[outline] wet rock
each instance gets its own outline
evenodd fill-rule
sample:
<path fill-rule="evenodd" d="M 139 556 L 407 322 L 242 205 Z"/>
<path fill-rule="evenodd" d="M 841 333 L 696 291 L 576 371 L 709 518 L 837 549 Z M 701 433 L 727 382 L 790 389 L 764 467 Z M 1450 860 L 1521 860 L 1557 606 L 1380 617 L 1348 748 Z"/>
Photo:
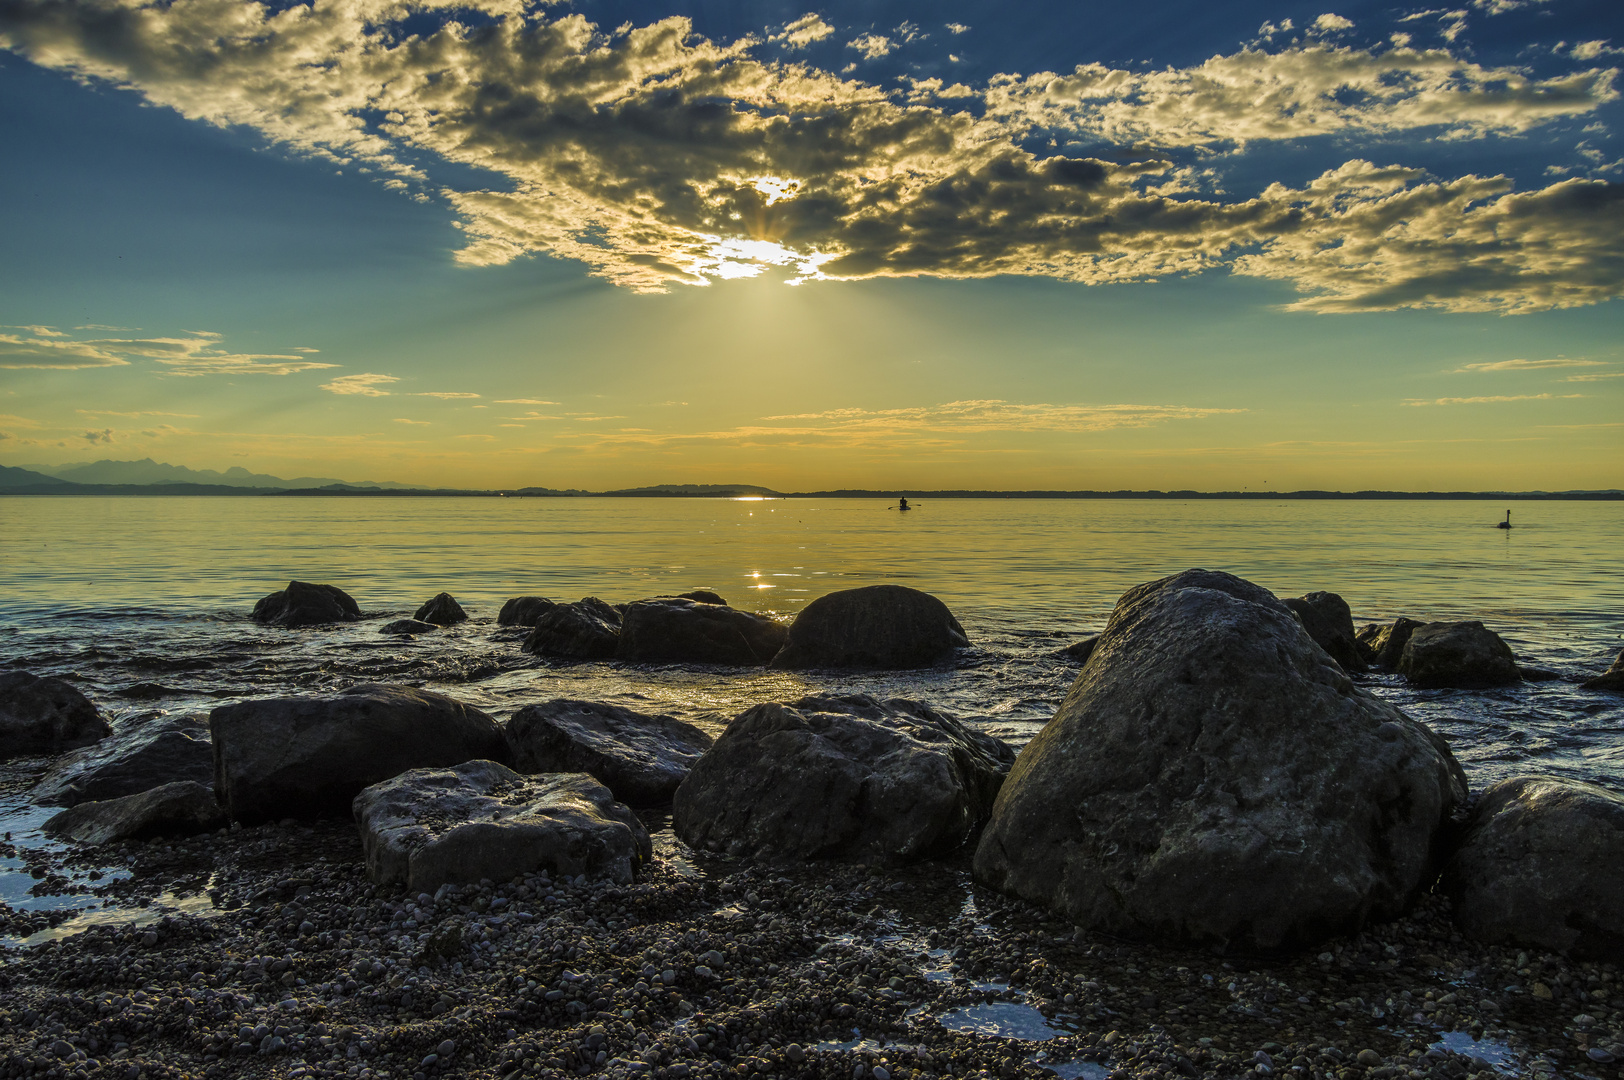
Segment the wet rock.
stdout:
<path fill-rule="evenodd" d="M 467 620 L 467 614 L 453 596 L 447 592 L 441 592 L 425 603 L 414 613 L 414 619 L 423 622 L 430 623 L 440 626 L 448 626 Z"/>
<path fill-rule="evenodd" d="M 24 671 L 0 672 L 0 761 L 14 757 L 55 753 L 89 745 L 107 736 L 111 729 L 92 703 L 74 687 L 61 679 L 39 677 Z"/>
<path fill-rule="evenodd" d="M 1585 681 L 1581 684 L 1582 688 L 1592 690 L 1607 690 L 1624 692 L 1624 651 L 1622 651 L 1607 670 L 1601 675 Z"/>
<path fill-rule="evenodd" d="M 508 626 L 533 627 L 539 616 L 556 605 L 551 599 L 538 596 L 523 596 L 511 598 L 505 602 L 498 615 L 498 626 Z"/>
<path fill-rule="evenodd" d="M 1400 913 L 1432 881 L 1438 837 L 1466 790 L 1464 775 L 1441 739 L 1394 707 L 1356 688 L 1272 593 L 1228 574 L 1194 570 L 1131 589 L 1119 601 L 1095 652 L 1050 723 L 1023 749 L 995 805 L 975 856 L 974 871 L 983 882 L 1050 907 L 1081 926 L 1119 934 L 1269 950 L 1304 945 Z"/>
<path fill-rule="evenodd" d="M 260 699 L 216 708 L 209 716 L 214 748 L 215 785 L 233 820 L 247 823 L 286 818 L 305 819 L 348 815 L 354 796 L 366 787 L 415 768 L 444 767 L 475 759 L 506 761 L 509 753 L 500 727 L 487 714 L 443 695 L 405 687 L 363 683 L 333 696 Z"/>
<path fill-rule="evenodd" d="M 588 875 L 626 884 L 653 855 L 649 835 L 637 817 L 592 777 L 574 773 L 526 777 L 492 761 L 469 761 L 450 769 L 416 769 L 363 790 L 354 800 L 353 811 L 360 828 L 368 874 L 377 883 L 404 883 L 410 891 L 432 892 L 444 884 L 506 879 L 543 870 L 554 875 Z"/>
<path fill-rule="evenodd" d="M 682 598 L 659 598 L 635 602 L 625 609 L 616 657 L 628 661 L 669 661 L 745 665 L 764 665 L 785 645 L 786 627 L 767 617 L 711 603 Z"/>
<path fill-rule="evenodd" d="M 420 621 L 416 619 L 402 619 L 393 621 L 380 628 L 379 633 L 387 635 L 406 636 L 432 632 L 439 630 L 440 626 L 431 622 Z"/>
<path fill-rule="evenodd" d="M 882 702 L 867 696 L 811 695 L 792 703 L 770 703 L 752 707 L 733 721 L 677 789 L 673 809 L 673 830 L 690 846 L 740 855 L 847 858 L 886 863 L 952 850 L 970 837 L 985 819 L 1014 755 L 1008 746 L 918 702 L 898 698 Z"/>
<path fill-rule="evenodd" d="M 727 602 L 718 594 L 711 590 L 698 589 L 687 592 L 676 594 L 676 598 L 692 600 L 696 602 L 716 605 L 727 606 Z"/>
<path fill-rule="evenodd" d="M 523 708 L 513 715 L 506 727 L 516 769 L 524 773 L 585 772 L 609 787 L 615 798 L 635 807 L 668 803 L 696 760 L 712 745 L 712 737 L 697 727 L 667 715 L 647 714 L 605 703 L 558 699 Z"/>
<path fill-rule="evenodd" d="M 345 592 L 333 585 L 290 581 L 286 588 L 262 598 L 253 608 L 252 619 L 262 624 L 291 628 L 358 620 L 362 616 L 357 603 Z"/>
<path fill-rule="evenodd" d="M 879 585 L 831 593 L 815 600 L 800 612 L 789 628 L 788 641 L 771 665 L 780 668 L 846 667 L 892 669 L 927 667 L 952 660 L 954 650 L 970 643 L 962 627 L 942 601 L 922 591 L 895 585 Z"/>
<path fill-rule="evenodd" d="M 122 730 L 94 744 L 72 752 L 59 759 L 32 790 L 33 800 L 41 805 L 70 807 L 82 802 L 120 798 L 173 782 L 184 781 L 213 785 L 213 752 L 205 713 L 192 713 L 158 718 L 134 728 Z"/>
<path fill-rule="evenodd" d="M 224 824 L 227 818 L 211 787 L 187 780 L 169 783 L 132 795 L 107 800 L 82 802 L 48 819 L 42 828 L 47 834 L 88 844 L 100 844 L 120 840 L 191 834 L 210 831 Z"/>
<path fill-rule="evenodd" d="M 1298 598 L 1285 599 L 1281 601 L 1297 615 L 1311 638 L 1336 660 L 1348 672 L 1365 672 L 1369 665 L 1359 649 L 1349 606 L 1338 594 L 1317 590 Z"/>
<path fill-rule="evenodd" d="M 1405 646 L 1414 630 L 1425 624 L 1419 620 L 1402 617 L 1389 624 L 1369 624 L 1359 629 L 1356 635 L 1356 642 L 1362 656 L 1370 666 L 1385 670 L 1397 670 Z"/>
<path fill-rule="evenodd" d="M 1414 685 L 1427 688 L 1440 687 L 1479 688 L 1517 683 L 1521 678 L 1514 655 L 1508 645 L 1478 620 L 1448 623 L 1429 623 L 1415 629 L 1404 646 L 1398 669 Z"/>
<path fill-rule="evenodd" d="M 1066 647 L 1059 652 L 1061 656 L 1080 665 L 1086 664 L 1099 640 L 1099 635 L 1095 634 L 1085 638 Z"/>
<path fill-rule="evenodd" d="M 1456 918 L 1466 932 L 1485 943 L 1515 942 L 1597 959 L 1624 962 L 1624 797 L 1593 785 L 1550 777 L 1527 776 L 1500 781 L 1485 792 L 1474 809 L 1461 844 L 1446 869 L 1442 884 L 1454 902 Z"/>
<path fill-rule="evenodd" d="M 540 614 L 523 646 L 524 651 L 544 656 L 553 656 L 577 659 L 605 659 L 613 657 L 617 650 L 621 633 L 621 614 L 616 608 L 595 597 L 587 597 L 575 603 L 554 605 Z"/>

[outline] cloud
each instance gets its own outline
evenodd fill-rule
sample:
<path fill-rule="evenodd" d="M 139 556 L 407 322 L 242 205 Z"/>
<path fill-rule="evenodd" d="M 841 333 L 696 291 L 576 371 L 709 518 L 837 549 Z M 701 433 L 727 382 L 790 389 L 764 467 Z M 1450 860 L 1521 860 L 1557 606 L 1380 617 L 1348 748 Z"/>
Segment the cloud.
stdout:
<path fill-rule="evenodd" d="M 952 22 L 944 24 L 950 33 L 956 36 L 967 32 L 972 28 L 968 25 L 956 22 Z"/>
<path fill-rule="evenodd" d="M 310 361 L 297 354 L 263 354 L 233 353 L 221 348 L 222 334 L 190 330 L 182 337 L 72 339 L 66 333 L 47 327 L 18 327 L 30 331 L 28 336 L 0 332 L 0 368 L 76 369 L 129 366 L 133 359 L 147 359 L 163 366 L 166 374 L 181 376 L 266 374 L 281 375 L 333 367 L 337 365 Z"/>
<path fill-rule="evenodd" d="M 147 410 L 141 411 L 117 411 L 79 408 L 75 410 L 79 414 L 91 416 L 113 416 L 123 418 L 137 418 L 145 416 L 156 416 L 193 419 L 198 418 L 198 414 L 185 414 L 172 412 Z"/>
<path fill-rule="evenodd" d="M 431 422 L 405 418 L 395 418 L 393 422 L 405 425 L 424 426 L 432 426 Z"/>
<path fill-rule="evenodd" d="M 519 398 L 517 399 L 496 399 L 496 403 L 511 404 L 536 405 L 558 405 L 560 402 L 547 400 L 530 398 Z"/>
<path fill-rule="evenodd" d="M 888 36 L 866 33 L 847 43 L 847 48 L 857 50 L 865 60 L 874 60 L 888 55 L 895 49 L 895 44 Z"/>
<path fill-rule="evenodd" d="M 1577 178 L 1519 194 L 1504 177 L 1438 178 L 1353 160 L 1298 189 L 1276 184 L 1251 197 L 1231 197 L 1166 156 L 1326 134 L 1426 131 L 1458 138 L 1521 131 L 1593 111 L 1616 98 L 1614 70 L 1589 69 L 1538 80 L 1519 69 L 1479 66 L 1442 49 L 1373 52 L 1318 43 L 1273 52 L 1252 47 L 1184 69 L 1133 72 L 1087 64 L 1068 74 L 1000 75 L 966 105 L 923 83 L 896 94 L 804 64 L 757 60 L 758 38 L 721 43 L 696 35 L 685 18 L 670 18 L 608 37 L 580 14 L 522 16 L 520 0 L 431 0 L 413 11 L 440 19 L 439 27 L 402 29 L 403 9 L 384 0 L 276 7 L 236 0 L 0 0 L 0 44 L 54 69 L 131 88 L 150 102 L 215 125 L 244 125 L 297 152 L 399 181 L 418 196 L 433 190 L 453 211 L 465 240 L 456 258 L 466 266 L 500 265 L 535 253 L 576 260 L 612 283 L 646 292 L 780 271 L 792 282 L 911 275 L 970 278 L 1014 273 L 1082 283 L 1141 281 L 1217 268 L 1287 281 L 1310 311 L 1419 307 L 1510 312 L 1597 302 L 1624 292 L 1619 186 Z M 432 187 L 417 162 L 435 159 L 500 175 L 491 188 Z M 1057 145 L 1101 145 L 1099 157 L 1031 152 L 1055 139 Z M 866 34 L 865 56 L 896 47 L 893 37 Z M 117 363 L 121 352 L 81 356 L 84 363 Z"/>
<path fill-rule="evenodd" d="M 1586 373 L 1569 376 L 1561 381 L 1567 382 L 1594 382 L 1617 378 L 1624 378 L 1624 372 L 1596 372 L 1594 373 Z"/>
<path fill-rule="evenodd" d="M 782 31 L 770 36 L 768 40 L 784 43 L 789 49 L 802 49 L 827 38 L 835 32 L 835 27 L 825 22 L 816 14 L 808 14 L 785 25 Z"/>
<path fill-rule="evenodd" d="M 360 373 L 352 375 L 341 376 L 326 384 L 322 384 L 321 388 L 338 395 L 379 397 L 384 396 L 391 396 L 391 392 L 380 388 L 381 386 L 399 382 L 397 377 L 384 374 Z"/>
<path fill-rule="evenodd" d="M 1546 359 L 1532 360 L 1520 358 L 1494 362 L 1484 362 L 1470 363 L 1454 369 L 1455 373 L 1475 372 L 1540 370 L 1554 368 L 1605 366 L 1604 362 L 1586 359 L 1572 359 L 1564 357 Z"/>
<path fill-rule="evenodd" d="M 79 438 L 93 445 L 100 444 L 110 444 L 114 441 L 112 428 L 106 428 L 99 431 L 95 430 L 84 431 Z"/>
<path fill-rule="evenodd" d="M 1407 406 L 1421 406 L 1498 403 L 1543 400 L 1559 400 L 1581 398 L 1587 396 L 1582 394 L 1555 395 L 1548 393 L 1527 395 L 1503 395 L 1460 397 L 1443 397 L 1431 400 L 1415 399 L 1407 400 L 1402 403 Z"/>
<path fill-rule="evenodd" d="M 1473 7 L 1490 15 L 1499 15 L 1531 6 L 1550 2 L 1550 0 L 1472 0 Z"/>
<path fill-rule="evenodd" d="M 1144 427 L 1173 420 L 1202 418 L 1222 414 L 1246 412 L 1240 409 L 1122 404 L 1094 405 L 1019 404 L 997 399 L 957 401 L 940 405 L 879 410 L 848 408 L 820 412 L 762 417 L 763 421 L 802 421 L 803 428 L 911 430 L 946 433 L 1030 431 L 1058 431 L 1081 432 L 1130 427 Z"/>
<path fill-rule="evenodd" d="M 1354 28 L 1354 24 L 1351 20 L 1333 13 L 1326 13 L 1318 16 L 1314 21 L 1310 29 L 1310 33 L 1325 34 L 1339 32 Z"/>
<path fill-rule="evenodd" d="M 447 400 L 476 399 L 481 397 L 479 393 L 461 392 L 416 392 L 406 396 L 424 396 Z"/>
<path fill-rule="evenodd" d="M 1607 40 L 1594 40 L 1575 44 L 1568 53 L 1571 58 L 1583 61 L 1590 61 L 1606 55 L 1624 55 L 1624 49 L 1611 47 Z"/>

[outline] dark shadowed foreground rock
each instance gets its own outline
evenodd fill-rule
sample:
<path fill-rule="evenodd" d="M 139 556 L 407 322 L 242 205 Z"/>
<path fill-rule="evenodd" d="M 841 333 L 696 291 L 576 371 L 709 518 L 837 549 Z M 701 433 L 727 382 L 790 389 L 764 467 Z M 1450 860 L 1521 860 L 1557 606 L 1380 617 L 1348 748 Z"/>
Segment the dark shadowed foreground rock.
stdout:
<path fill-rule="evenodd" d="M 615 798 L 636 807 L 668 803 L 696 760 L 712 745 L 713 738 L 699 728 L 670 716 L 646 714 L 606 703 L 557 699 L 523 708 L 513 715 L 506 727 L 516 769 L 525 773 L 575 772 L 588 774 L 609 787 Z"/>
<path fill-rule="evenodd" d="M 786 628 L 768 617 L 734 609 L 723 605 L 676 597 L 638 601 L 625 608 L 616 657 L 629 661 L 669 661 L 745 665 L 764 665 L 785 645 Z"/>
<path fill-rule="evenodd" d="M 101 844 L 119 840 L 193 834 L 212 830 L 226 823 L 226 817 L 211 788 L 193 781 L 175 781 L 136 794 L 102 801 L 83 802 L 48 819 L 42 828 L 47 834 L 88 844 Z"/>
<path fill-rule="evenodd" d="M 533 627 L 538 617 L 547 610 L 556 606 L 553 600 L 539 596 L 524 596 L 511 598 L 505 602 L 499 613 L 497 622 L 499 626 L 510 626 Z"/>
<path fill-rule="evenodd" d="M 1272 593 L 1228 574 L 1193 570 L 1130 590 L 1120 599 L 1094 653 L 1049 724 L 1024 748 L 1005 782 L 976 852 L 973 870 L 983 882 L 1050 907 L 1083 927 L 1130 936 L 1268 950 L 1304 945 L 1398 914 L 1433 880 L 1436 840 L 1452 808 L 1465 797 L 1465 777 L 1442 741 L 1394 707 L 1357 689 Z"/>
<path fill-rule="evenodd" d="M 436 890 L 441 884 L 478 882 L 482 877 L 499 881 L 544 870 L 553 875 L 601 877 L 619 883 L 630 883 L 636 870 L 653 856 L 648 831 L 628 807 L 616 802 L 608 789 L 588 776 L 576 773 L 525 777 L 491 761 L 470 761 L 451 769 L 417 769 L 365 789 L 354 800 L 353 811 L 361 832 L 369 877 L 377 883 L 403 883 L 411 892 Z"/>
<path fill-rule="evenodd" d="M 124 729 L 88 747 L 71 752 L 55 762 L 31 793 L 36 804 L 70 807 L 82 802 L 116 799 L 174 782 L 185 781 L 213 785 L 213 754 L 206 714 L 192 713 L 160 717 L 132 729 Z"/>
<path fill-rule="evenodd" d="M 475 759 L 507 760 L 508 752 L 501 729 L 489 715 L 452 699 L 426 690 L 364 683 L 333 696 L 260 699 L 215 708 L 210 718 L 214 752 L 215 786 L 232 819 L 248 823 L 287 818 L 339 817 L 349 814 L 353 797 L 364 788 L 414 768 L 446 767 Z"/>
<path fill-rule="evenodd" d="M 553 656 L 577 659 L 606 659 L 615 656 L 621 632 L 621 615 L 617 609 L 596 597 L 588 597 L 574 603 L 554 605 L 540 614 L 523 646 L 524 651 L 544 656 Z"/>
<path fill-rule="evenodd" d="M 1583 689 L 1600 690 L 1624 691 L 1624 652 L 1621 652 L 1608 669 L 1602 674 L 1585 681 L 1581 685 Z"/>
<path fill-rule="evenodd" d="M 1624 961 L 1624 798 L 1597 786 L 1555 778 L 1523 777 L 1504 780 L 1488 789 L 1475 807 L 1463 841 L 1445 871 L 1443 885 L 1454 901 L 1456 919 L 1467 933 L 1490 944 L 1511 941 L 1602 960 Z"/>
<path fill-rule="evenodd" d="M 25 671 L 0 672 L 0 759 L 54 753 L 91 744 L 107 736 L 112 730 L 90 701 L 73 686 L 57 678 L 41 678 Z"/>
<path fill-rule="evenodd" d="M 399 636 L 407 636 L 438 631 L 442 627 L 433 623 L 420 621 L 415 619 L 402 619 L 393 621 L 383 626 L 379 630 L 380 634 Z"/>
<path fill-rule="evenodd" d="M 291 580 L 286 588 L 265 597 L 256 603 L 251 617 L 258 623 L 291 628 L 357 620 L 362 616 L 357 603 L 345 592 L 330 584 L 314 584 Z"/>
<path fill-rule="evenodd" d="M 1365 672 L 1368 666 L 1356 639 L 1350 608 L 1339 594 L 1321 591 L 1315 591 L 1298 598 L 1285 599 L 1281 602 L 1297 614 L 1309 636 L 1327 652 L 1348 672 Z"/>
<path fill-rule="evenodd" d="M 677 598 L 693 600 L 697 602 L 727 606 L 725 599 L 712 590 L 702 589 L 697 589 L 675 595 Z"/>
<path fill-rule="evenodd" d="M 468 617 L 464 610 L 452 595 L 446 592 L 441 592 L 425 603 L 414 614 L 415 620 L 442 626 L 447 626 L 466 621 Z"/>
<path fill-rule="evenodd" d="M 1080 665 L 1086 664 L 1099 640 L 1099 635 L 1095 634 L 1082 639 L 1060 650 L 1060 655 L 1067 659 Z"/>
<path fill-rule="evenodd" d="M 1514 655 L 1506 643 L 1477 620 L 1448 623 L 1429 623 L 1414 629 L 1404 647 L 1397 669 L 1417 686 L 1476 688 L 1505 685 L 1520 681 L 1521 677 Z"/>
<path fill-rule="evenodd" d="M 901 586 L 879 585 L 831 593 L 809 603 L 790 625 L 787 644 L 771 664 L 779 668 L 846 667 L 892 669 L 926 667 L 951 660 L 955 649 L 968 645 L 966 633 L 944 603 L 927 593 Z"/>
<path fill-rule="evenodd" d="M 847 858 L 882 863 L 946 852 L 964 843 L 983 822 L 1014 755 L 1008 746 L 918 702 L 898 698 L 882 702 L 867 696 L 812 695 L 794 702 L 757 705 L 736 718 L 678 788 L 673 807 L 673 829 L 690 846 L 738 855 Z"/>
<path fill-rule="evenodd" d="M 1419 620 L 1402 617 L 1389 624 L 1368 624 L 1359 630 L 1356 637 L 1361 653 L 1370 665 L 1385 670 L 1397 670 L 1405 646 L 1414 630 L 1425 624 Z"/>

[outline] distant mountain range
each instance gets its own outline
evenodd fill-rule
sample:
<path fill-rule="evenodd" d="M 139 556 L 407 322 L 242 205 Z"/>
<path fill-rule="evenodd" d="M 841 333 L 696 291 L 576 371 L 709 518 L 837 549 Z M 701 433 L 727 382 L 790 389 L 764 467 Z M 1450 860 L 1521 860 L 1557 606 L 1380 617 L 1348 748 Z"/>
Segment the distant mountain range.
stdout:
<path fill-rule="evenodd" d="M 660 484 L 596 492 L 586 490 L 531 487 L 488 490 L 425 488 L 394 482 L 348 482 L 324 478 L 304 477 L 288 480 L 235 467 L 222 472 L 169 465 L 148 459 L 137 461 L 104 461 L 57 466 L 0 467 L 0 495 L 181 495 L 384 496 L 388 495 L 498 497 L 638 497 L 897 498 L 899 490 L 845 489 L 787 493 L 756 485 Z M 1435 492 L 1372 491 L 1216 492 L 1144 490 L 1089 491 L 1065 490 L 906 490 L 907 497 L 917 500 L 970 498 L 1201 499 L 1269 499 L 1570 500 L 1624 500 L 1624 489 L 1545 491 L 1453 491 Z"/>

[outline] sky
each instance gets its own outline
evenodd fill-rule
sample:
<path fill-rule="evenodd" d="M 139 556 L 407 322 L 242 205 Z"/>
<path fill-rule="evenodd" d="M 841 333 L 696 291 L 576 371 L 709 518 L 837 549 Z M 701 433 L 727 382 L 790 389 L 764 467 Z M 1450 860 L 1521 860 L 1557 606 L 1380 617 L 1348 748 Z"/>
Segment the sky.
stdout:
<path fill-rule="evenodd" d="M 238 0 L 0 0 L 0 464 L 50 466 L 105 458 L 436 485 L 599 489 L 653 483 L 749 483 L 784 489 L 1586 489 L 1624 487 L 1624 15 L 1616 0 L 1466 0 L 1458 8 L 1350 3 L 785 3 L 466 0 L 251 3 Z"/>

